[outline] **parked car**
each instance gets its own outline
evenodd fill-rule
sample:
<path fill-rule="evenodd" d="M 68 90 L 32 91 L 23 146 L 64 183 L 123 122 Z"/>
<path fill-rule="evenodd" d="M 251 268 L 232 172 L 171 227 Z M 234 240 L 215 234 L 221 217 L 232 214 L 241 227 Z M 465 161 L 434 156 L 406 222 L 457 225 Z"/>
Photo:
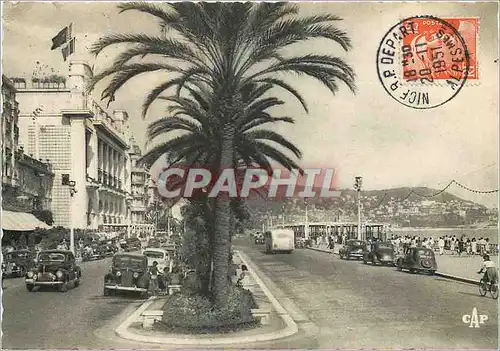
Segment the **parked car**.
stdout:
<path fill-rule="evenodd" d="M 27 270 L 25 282 L 27 290 L 31 292 L 36 286 L 46 286 L 55 287 L 62 292 L 66 292 L 71 284 L 75 287 L 80 284 L 82 277 L 81 269 L 76 264 L 75 258 L 72 252 L 68 250 L 44 250 L 38 254 L 36 266 L 28 271 Z"/>
<path fill-rule="evenodd" d="M 102 243 L 98 245 L 97 250 L 98 255 L 102 258 L 111 257 L 116 253 L 117 249 L 113 245 L 109 244 L 106 242 L 107 243 Z"/>
<path fill-rule="evenodd" d="M 152 266 L 155 260 L 158 264 L 158 270 L 162 273 L 164 269 L 169 267 L 170 257 L 169 253 L 166 250 L 153 247 L 149 247 L 144 250 L 143 250 L 142 254 L 146 256 L 147 258 L 148 263 L 148 267 Z"/>
<path fill-rule="evenodd" d="M 369 261 L 373 265 L 379 264 L 386 265 L 395 265 L 395 256 L 394 247 L 392 243 L 388 242 L 376 242 L 369 245 L 369 251 L 365 252 L 364 256 L 363 261 L 366 265 Z"/>
<path fill-rule="evenodd" d="M 18 250 L 6 253 L 3 255 L 2 270 L 2 276 L 7 277 L 23 277 L 27 271 L 31 269 L 35 266 L 35 262 L 36 254 L 26 249 L 22 250 Z"/>
<path fill-rule="evenodd" d="M 403 257 L 399 257 L 396 264 L 397 270 L 402 271 L 403 269 L 407 270 L 411 273 L 424 272 L 433 275 L 437 270 L 437 265 L 435 257 L 434 251 L 431 249 L 420 247 L 411 247 L 406 253 Z"/>
<path fill-rule="evenodd" d="M 88 251 L 84 248 L 82 255 L 82 261 L 91 261 L 98 260 L 102 258 L 101 250 L 99 246 L 97 244 L 93 244 L 89 246 L 92 248 L 92 251 Z"/>
<path fill-rule="evenodd" d="M 119 253 L 114 255 L 110 269 L 110 271 L 105 275 L 103 292 L 105 296 L 109 295 L 118 291 L 131 291 L 141 293 L 142 296 L 147 296 L 149 285 L 148 260 L 146 256 L 142 255 L 126 253 Z"/>
<path fill-rule="evenodd" d="M 160 248 L 161 246 L 160 240 L 156 238 L 155 238 L 148 240 L 148 244 L 147 246 L 151 248 Z"/>
<path fill-rule="evenodd" d="M 129 238 L 131 239 L 126 239 L 126 240 L 125 244 L 121 244 L 122 248 L 127 252 L 141 251 L 141 243 L 139 239 L 135 238 Z"/>
<path fill-rule="evenodd" d="M 255 236 L 255 244 L 265 244 L 265 239 L 263 234 L 261 233 L 259 233 L 259 234 Z"/>
<path fill-rule="evenodd" d="M 350 239 L 351 240 L 347 240 L 343 247 L 339 249 L 339 255 L 341 259 L 345 259 L 348 260 L 352 258 L 359 259 L 363 259 L 364 255 L 367 250 L 366 246 L 366 242 L 360 240 Z"/>

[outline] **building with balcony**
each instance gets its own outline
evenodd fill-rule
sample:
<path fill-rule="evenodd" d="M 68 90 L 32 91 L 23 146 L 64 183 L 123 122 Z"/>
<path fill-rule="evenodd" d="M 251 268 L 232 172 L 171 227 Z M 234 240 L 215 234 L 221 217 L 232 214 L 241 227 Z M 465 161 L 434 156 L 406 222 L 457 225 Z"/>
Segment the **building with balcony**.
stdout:
<path fill-rule="evenodd" d="M 132 199 L 130 192 L 131 173 L 130 169 L 128 115 L 126 111 L 116 110 L 111 113 L 102 108 L 85 90 L 86 83 L 93 74 L 89 64 L 74 61 L 70 63 L 68 77 L 54 76 L 42 80 L 33 78 L 29 81 L 19 78 L 15 80 L 21 110 L 19 116 L 20 142 L 24 147 L 25 153 L 34 155 L 35 158 L 51 159 L 54 182 L 52 193 L 52 210 L 54 217 L 54 225 L 84 229 L 106 229 L 118 230 L 127 226 L 130 218 L 129 204 Z"/>
<path fill-rule="evenodd" d="M 18 148 L 19 134 L 18 118 L 19 112 L 18 102 L 16 100 L 16 90 L 13 82 L 3 75 L 2 76 L 2 100 L 3 104 L 1 125 L 2 131 L 2 148 L 1 152 L 2 162 L 2 188 L 5 190 L 17 187 L 15 176 L 16 161 L 15 154 Z"/>
<path fill-rule="evenodd" d="M 149 169 L 142 165 L 139 165 L 138 162 L 142 155 L 142 153 L 139 147 L 136 143 L 133 137 L 131 139 L 131 148 L 129 153 L 131 164 L 131 193 L 132 197 L 130 209 L 131 211 L 131 224 L 146 223 L 146 214 L 149 198 L 148 194 L 149 174 Z"/>
<path fill-rule="evenodd" d="M 2 130 L 2 150 L 1 154 L 2 162 L 2 229 L 17 231 L 33 230 L 37 227 L 47 227 L 30 213 L 37 211 L 51 211 L 51 195 L 53 176 L 51 165 L 49 160 L 42 161 L 25 154 L 23 147 L 19 145 L 19 104 L 17 100 L 17 90 L 15 86 L 16 80 L 12 81 L 2 74 L 2 97 L 3 105 L 1 126 Z"/>

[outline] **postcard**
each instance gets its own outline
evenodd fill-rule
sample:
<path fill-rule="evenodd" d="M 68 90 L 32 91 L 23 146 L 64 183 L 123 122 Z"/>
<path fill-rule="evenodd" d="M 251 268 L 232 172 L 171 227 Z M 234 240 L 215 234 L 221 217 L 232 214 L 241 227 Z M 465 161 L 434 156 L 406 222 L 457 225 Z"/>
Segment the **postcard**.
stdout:
<path fill-rule="evenodd" d="M 499 133 L 498 2 L 100 2 L 3 2 L 2 33 L 2 348 L 10 349 L 295 349 L 377 350 L 398 349 L 498 350 L 498 183 Z"/>

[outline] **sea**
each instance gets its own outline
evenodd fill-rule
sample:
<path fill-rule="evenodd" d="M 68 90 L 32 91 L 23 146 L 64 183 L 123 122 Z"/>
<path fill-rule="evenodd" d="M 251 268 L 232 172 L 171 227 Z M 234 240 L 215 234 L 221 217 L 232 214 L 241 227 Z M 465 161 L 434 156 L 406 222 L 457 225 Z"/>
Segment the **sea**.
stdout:
<path fill-rule="evenodd" d="M 438 238 L 442 236 L 452 236 L 454 235 L 459 238 L 464 235 L 471 239 L 475 237 L 477 241 L 480 237 L 489 239 L 490 242 L 496 244 L 500 242 L 499 237 L 499 229 L 496 227 L 489 227 L 487 228 L 391 228 L 392 233 L 396 235 L 408 235 L 413 236 Z"/>

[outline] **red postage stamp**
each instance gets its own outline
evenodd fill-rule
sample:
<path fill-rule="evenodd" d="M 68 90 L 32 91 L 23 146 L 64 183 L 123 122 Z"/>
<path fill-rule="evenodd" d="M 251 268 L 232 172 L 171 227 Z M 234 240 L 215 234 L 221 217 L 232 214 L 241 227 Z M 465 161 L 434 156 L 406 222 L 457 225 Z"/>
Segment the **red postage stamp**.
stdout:
<path fill-rule="evenodd" d="M 458 50 L 463 50 L 459 47 L 453 48 L 454 44 L 452 40 L 448 40 L 449 37 L 440 32 L 441 22 L 430 18 L 418 18 L 413 20 L 414 31 L 404 36 L 402 43 L 402 53 L 403 76 L 405 81 L 414 81 L 426 78 L 433 81 L 449 79 L 455 73 L 465 69 L 466 63 L 454 61 L 453 54 Z M 479 27 L 479 18 L 441 18 L 455 28 L 461 38 L 462 38 L 469 55 L 469 68 L 467 76 L 467 80 L 479 80 L 479 75 L 477 54 Z M 442 50 L 445 46 L 449 50 Z"/>

